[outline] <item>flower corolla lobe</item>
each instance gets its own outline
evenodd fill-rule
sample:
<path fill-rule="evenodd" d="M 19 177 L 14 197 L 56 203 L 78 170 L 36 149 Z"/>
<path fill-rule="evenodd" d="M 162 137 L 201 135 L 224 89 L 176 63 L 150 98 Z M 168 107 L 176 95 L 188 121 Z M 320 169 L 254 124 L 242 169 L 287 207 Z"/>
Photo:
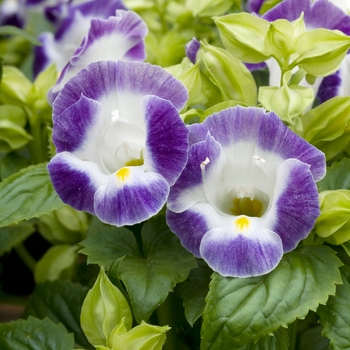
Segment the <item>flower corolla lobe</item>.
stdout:
<path fill-rule="evenodd" d="M 205 260 L 211 268 L 224 276 L 243 277 L 255 276 L 267 273 L 276 267 L 285 252 L 293 250 L 300 241 L 306 237 L 312 228 L 319 213 L 319 206 L 316 182 L 325 175 L 325 155 L 288 129 L 274 113 L 266 113 L 263 109 L 235 107 L 224 110 L 209 117 L 201 124 L 190 125 L 190 146 L 187 165 L 170 191 L 167 209 L 167 221 L 173 232 L 178 235 L 183 245 L 195 255 Z"/>
<path fill-rule="evenodd" d="M 188 130 L 180 118 L 179 111 L 187 100 L 187 91 L 183 85 L 160 67 L 140 62 L 107 61 L 92 63 L 69 81 L 55 100 L 53 106 L 53 139 L 57 152 L 48 166 L 52 182 L 62 200 L 76 209 L 88 212 L 97 216 L 104 222 L 119 226 L 135 224 L 145 220 L 156 214 L 162 207 L 167 199 L 170 187 L 179 176 L 187 161 L 188 139 Z"/>

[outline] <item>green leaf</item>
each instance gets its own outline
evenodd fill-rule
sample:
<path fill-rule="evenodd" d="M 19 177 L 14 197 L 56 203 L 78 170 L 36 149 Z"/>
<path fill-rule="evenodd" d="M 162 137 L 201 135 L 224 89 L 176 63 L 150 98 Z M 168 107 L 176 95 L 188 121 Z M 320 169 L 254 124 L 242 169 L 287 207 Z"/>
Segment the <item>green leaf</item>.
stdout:
<path fill-rule="evenodd" d="M 112 226 L 95 221 L 95 224 L 91 226 L 87 234 L 87 238 L 79 244 L 84 247 L 80 252 L 88 256 L 87 263 L 90 264 L 96 264 L 107 269 L 119 259 L 123 258 L 125 255 L 136 256 L 140 254 L 135 237 L 132 232 L 125 228 Z"/>
<path fill-rule="evenodd" d="M 273 271 L 266 275 L 242 279 L 238 278 L 225 278 L 215 272 L 210 285 L 210 291 L 207 298 L 207 304 L 203 314 L 204 320 L 202 328 L 202 350 L 213 349 L 232 348 L 239 347 L 250 341 L 256 342 L 264 336 L 275 331 L 281 327 L 286 327 L 297 318 L 304 318 L 310 310 L 316 310 L 319 304 L 326 304 L 329 295 L 335 294 L 335 283 L 341 283 L 339 268 L 343 263 L 336 257 L 334 251 L 328 247 L 322 246 L 300 246 L 292 252 L 285 254 L 280 263 Z"/>
<path fill-rule="evenodd" d="M 80 246 L 76 245 L 55 245 L 57 246 L 50 247 L 38 262 L 36 263 L 34 271 L 34 278 L 36 283 L 40 283 L 44 282 L 48 280 L 62 279 L 63 280 L 71 278 L 74 271 L 74 265 L 77 260 L 77 252 Z"/>
<path fill-rule="evenodd" d="M 327 170 L 326 176 L 320 181 L 318 183 L 319 191 L 333 190 L 344 189 L 350 190 L 350 159 L 344 158 L 339 162 L 334 162 Z"/>
<path fill-rule="evenodd" d="M 322 328 L 321 326 L 317 326 L 308 329 L 304 332 L 302 334 L 300 337 L 300 346 L 299 348 L 303 350 L 330 350 L 329 345 L 329 340 L 321 335 Z"/>
<path fill-rule="evenodd" d="M 68 332 L 73 332 L 75 336 L 75 342 L 77 346 L 87 349 L 94 349 L 92 347 L 86 338 L 80 326 L 80 319 L 81 307 L 87 293 L 88 289 L 79 284 L 73 283 L 69 281 L 65 281 L 55 280 L 36 285 L 32 295 L 25 309 L 23 317 L 26 318 L 31 315 L 40 319 L 49 318 L 55 323 L 62 323 Z"/>
<path fill-rule="evenodd" d="M 205 305 L 205 298 L 209 291 L 209 286 L 210 278 L 212 271 L 202 259 L 197 259 L 198 267 L 191 270 L 189 276 L 183 285 L 182 289 L 182 293 L 183 303 L 185 310 L 185 316 L 189 324 L 192 326 L 198 318 L 202 315 Z"/>
<path fill-rule="evenodd" d="M 18 244 L 23 241 L 31 235 L 36 229 L 33 224 L 26 222 L 22 222 L 18 224 L 0 228 L 0 256 L 7 252 L 8 252 Z"/>
<path fill-rule="evenodd" d="M 0 162 L 0 179 L 4 179 L 15 173 L 21 169 L 29 166 L 29 160 L 21 155 L 21 154 L 14 152 L 10 152 L 12 153 L 7 153 L 2 159 Z"/>
<path fill-rule="evenodd" d="M 19 28 L 12 26 L 1 26 L 0 29 L 0 35 L 15 35 L 20 36 L 24 38 L 33 44 L 39 46 L 43 45 L 42 44 L 37 38 L 31 35 L 25 31 Z"/>
<path fill-rule="evenodd" d="M 49 319 L 40 320 L 30 316 L 27 321 L 22 319 L 14 322 L 0 324 L 0 346 L 1 350 L 39 350 L 43 349 L 48 350 L 71 350 L 74 346 L 74 339 L 73 334 L 68 334 L 64 327 L 60 324 L 56 325 Z"/>
<path fill-rule="evenodd" d="M 272 54 L 266 50 L 265 43 L 265 39 L 271 23 L 263 19 L 248 13 L 240 12 L 242 13 L 235 13 L 220 17 L 214 18 L 215 24 L 217 25 L 223 44 L 230 53 L 242 61 L 250 63 L 258 63 L 267 60 Z"/>
<path fill-rule="evenodd" d="M 46 164 L 38 164 L 21 170 L 17 173 L 10 176 L 0 183 L 0 227 L 5 226 L 35 217 L 39 217 L 63 206 L 62 202 L 53 188 L 46 168 Z"/>
<path fill-rule="evenodd" d="M 279 328 L 274 334 L 268 335 L 261 338 L 259 340 L 256 344 L 252 341 L 236 350 L 289 350 L 289 340 L 288 329 L 283 328 Z M 233 348 L 229 350 L 234 350 Z"/>
<path fill-rule="evenodd" d="M 128 331 L 132 325 L 132 315 L 127 301 L 119 289 L 112 284 L 103 270 L 102 268 L 94 285 L 87 295 L 83 303 L 81 314 L 81 326 L 88 340 L 94 345 L 104 345 L 109 346 L 108 341 L 110 335 L 114 328 L 118 326 L 124 318 L 125 327 Z"/>
<path fill-rule="evenodd" d="M 148 320 L 152 313 L 166 298 L 169 292 L 171 292 L 176 284 L 184 281 L 188 277 L 190 270 L 196 266 L 195 257 L 184 248 L 183 248 L 177 236 L 172 233 L 168 227 L 163 216 L 158 216 L 144 224 L 141 234 L 142 235 L 143 249 L 142 253 L 125 256 L 111 273 L 118 274 L 119 278 L 124 282 L 130 298 L 136 320 L 139 324 L 142 320 Z"/>
<path fill-rule="evenodd" d="M 349 302 L 350 286 L 350 266 L 344 266 L 341 268 L 343 284 L 338 286 L 336 292 L 335 296 L 331 296 L 325 306 L 321 305 L 317 311 L 320 316 L 319 322 L 323 327 L 322 335 L 323 335 L 330 339 L 331 343 L 330 347 L 335 350 L 348 349 L 350 348 L 350 306 Z"/>
<path fill-rule="evenodd" d="M 19 149 L 25 146 L 29 141 L 33 140 L 32 136 L 28 133 L 27 133 L 25 129 L 20 126 L 9 120 L 0 120 L 0 152 L 7 152 Z"/>

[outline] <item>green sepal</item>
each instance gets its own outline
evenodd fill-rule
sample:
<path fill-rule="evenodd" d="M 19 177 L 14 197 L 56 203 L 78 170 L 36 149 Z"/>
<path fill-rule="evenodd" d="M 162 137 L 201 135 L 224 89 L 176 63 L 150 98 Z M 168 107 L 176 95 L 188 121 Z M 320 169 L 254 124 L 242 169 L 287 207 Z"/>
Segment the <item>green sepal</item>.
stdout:
<path fill-rule="evenodd" d="M 232 55 L 226 50 L 210 45 L 205 42 L 201 42 L 201 46 L 197 54 L 200 70 L 220 91 L 221 95 L 223 101 L 228 100 L 232 100 L 241 101 L 250 106 L 255 106 L 257 101 L 257 89 L 255 81 L 251 73 L 242 62 Z"/>
<path fill-rule="evenodd" d="M 50 319 L 46 318 L 42 320 L 30 316 L 26 321 L 22 319 L 8 323 L 4 323 L 0 324 L 0 346 L 1 350 L 36 350 L 40 349 L 51 350 L 70 350 L 74 348 L 74 337 L 72 333 L 68 334 L 62 324 L 55 325 Z"/>
<path fill-rule="evenodd" d="M 83 238 L 88 228 L 88 215 L 84 212 L 78 211 L 67 205 L 64 205 L 63 207 L 49 214 L 42 215 L 39 219 L 39 226 L 38 228 L 41 235 L 52 244 L 56 244 L 65 243 L 72 244 L 80 242 Z"/>
<path fill-rule="evenodd" d="M 303 131 L 299 134 L 313 145 L 325 153 L 327 161 L 343 150 L 350 141 L 350 127 L 348 126 L 350 118 L 350 96 L 337 96 L 327 101 L 305 113 L 302 117 Z"/>
<path fill-rule="evenodd" d="M 127 349 L 138 350 L 161 350 L 166 340 L 166 332 L 171 328 L 168 326 L 155 326 L 148 324 L 142 321 L 141 324 L 133 328 L 129 332 L 113 337 L 113 342 L 109 345 L 114 350 L 123 350 Z"/>
<path fill-rule="evenodd" d="M 309 74 L 316 76 L 325 76 L 333 73 L 338 69 L 350 46 L 350 37 L 337 30 L 332 31 L 327 29 L 319 28 L 301 34 L 296 41 L 296 51 L 299 55 L 296 61 L 292 62 L 293 67 L 298 64 L 302 68 Z"/>
<path fill-rule="evenodd" d="M 349 302 L 350 286 L 350 266 L 343 266 L 341 269 L 343 284 L 338 286 L 337 287 L 336 295 L 330 297 L 326 305 L 321 305 L 317 311 L 320 316 L 319 323 L 323 326 L 322 335 L 330 339 L 331 343 L 330 347 L 335 350 L 346 349 L 350 349 L 350 306 Z"/>
<path fill-rule="evenodd" d="M 316 219 L 315 228 L 317 234 L 325 239 L 329 243 L 338 245 L 346 242 L 350 240 L 350 190 L 344 190 L 329 191 L 322 191 L 319 195 L 321 215 Z"/>
<path fill-rule="evenodd" d="M 121 321 L 124 317 L 125 326 L 128 331 L 131 327 L 132 323 L 132 315 L 127 301 L 119 289 L 112 284 L 103 270 L 102 268 L 92 289 L 88 293 L 82 305 L 81 318 L 81 326 L 86 336 L 90 343 L 96 346 L 99 345 L 109 346 L 108 341 L 110 335 L 113 330 Z"/>
<path fill-rule="evenodd" d="M 221 15 L 230 9 L 234 2 L 234 0 L 204 0 L 200 1 L 196 0 L 186 0 L 185 6 L 191 11 L 194 17 L 209 17 Z"/>
<path fill-rule="evenodd" d="M 0 183 L 0 227 L 5 226 L 35 217 L 39 217 L 63 206 L 63 203 L 54 190 L 47 171 L 46 164 L 39 164 L 23 169 L 8 177 Z"/>
<path fill-rule="evenodd" d="M 294 29 L 292 23 L 284 19 L 279 19 L 271 23 L 268 31 L 265 38 L 265 47 L 267 51 L 271 53 L 272 56 L 280 60 L 283 58 L 289 57 L 295 50 L 294 33 Z"/>
<path fill-rule="evenodd" d="M 34 278 L 36 283 L 41 283 L 47 281 L 52 281 L 56 279 L 60 279 L 65 280 L 71 278 L 74 271 L 74 265 L 77 259 L 77 251 L 79 250 L 79 246 L 75 245 L 57 245 L 49 248 L 39 261 L 36 263 L 34 271 Z"/>
<path fill-rule="evenodd" d="M 215 24 L 218 28 L 222 40 L 224 45 L 230 53 L 242 61 L 250 63 L 259 63 L 266 60 L 271 57 L 271 53 L 265 49 L 265 38 L 271 24 L 267 21 L 254 15 L 242 12 L 243 13 L 235 13 L 220 17 L 214 17 Z"/>
<path fill-rule="evenodd" d="M 23 108 L 14 105 L 4 104 L 5 105 L 0 105 L 0 122 L 4 120 L 7 120 L 12 122 L 12 123 L 16 124 L 22 128 L 26 126 L 27 118 L 26 114 Z"/>
<path fill-rule="evenodd" d="M 238 348 L 251 341 L 255 342 L 266 335 L 274 332 L 281 327 L 286 327 L 298 318 L 302 319 L 308 314 L 309 310 L 316 310 L 319 304 L 326 304 L 329 295 L 334 295 L 336 289 L 334 284 L 341 284 L 339 267 L 343 264 L 336 256 L 333 250 L 325 246 L 314 246 L 300 246 L 293 251 L 284 255 L 278 266 L 268 274 L 262 276 L 247 278 L 225 278 L 214 272 L 210 287 L 210 291 L 206 299 L 207 303 L 203 315 L 204 320 L 202 328 L 202 350 L 227 348 L 232 349 Z"/>
<path fill-rule="evenodd" d="M 259 10 L 259 14 L 262 15 L 271 9 L 283 0 L 265 0 L 262 4 Z"/>
<path fill-rule="evenodd" d="M 294 124 L 293 118 L 297 117 L 303 111 L 311 104 L 314 99 L 314 93 L 312 88 L 308 88 L 297 85 L 292 85 L 288 86 L 288 82 L 291 77 L 291 72 L 289 71 L 283 75 L 283 85 L 279 87 L 268 86 L 259 88 L 259 94 L 258 98 L 263 107 L 270 111 L 274 112 L 284 121 L 292 125 Z"/>
<path fill-rule="evenodd" d="M 13 66 L 9 66 L 3 65 L 3 71 L 2 78 L 0 86 L 0 99 L 2 103 L 6 104 L 10 104 L 22 106 L 27 104 L 28 95 L 32 87 L 32 84 L 22 72 L 17 68 Z"/>

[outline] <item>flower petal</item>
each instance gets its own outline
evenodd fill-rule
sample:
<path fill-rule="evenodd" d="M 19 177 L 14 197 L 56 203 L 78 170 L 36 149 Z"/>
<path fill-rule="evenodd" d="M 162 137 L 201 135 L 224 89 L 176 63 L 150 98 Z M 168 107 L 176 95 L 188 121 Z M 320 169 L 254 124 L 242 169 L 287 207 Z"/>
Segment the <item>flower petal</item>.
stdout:
<path fill-rule="evenodd" d="M 188 130 L 181 118 L 176 108 L 168 101 L 155 96 L 146 96 L 143 101 L 147 137 L 144 157 L 146 166 L 151 165 L 152 170 L 162 175 L 168 181 L 169 185 L 173 185 L 176 180 L 185 166 L 187 161 L 188 143 Z"/>
<path fill-rule="evenodd" d="M 115 174 L 111 174 L 108 179 L 108 183 L 97 190 L 94 199 L 94 209 L 96 214 L 100 220 L 106 223 L 118 226 L 131 225 L 141 222 L 148 219 L 159 212 L 165 204 L 169 191 L 169 186 L 165 179 L 160 175 L 152 172 L 148 173 L 144 171 L 141 167 L 125 167 L 118 170 Z"/>
<path fill-rule="evenodd" d="M 84 144 L 88 143 L 88 146 L 95 146 L 91 144 L 91 140 L 98 140 L 99 131 L 102 125 L 98 126 L 98 125 L 101 120 L 102 106 L 99 102 L 89 99 L 82 95 L 79 101 L 75 103 L 65 110 L 59 117 L 54 119 L 53 136 L 53 141 L 56 147 L 57 152 L 67 151 L 72 152 L 81 148 Z"/>
<path fill-rule="evenodd" d="M 310 165 L 315 181 L 317 181 L 324 177 L 326 171 L 325 164 L 325 157 L 323 153 L 287 128 L 281 121 L 277 115 L 272 112 L 266 113 L 263 109 L 251 107 L 248 108 L 237 106 L 222 111 L 213 115 L 200 124 L 194 124 L 189 126 L 190 132 L 189 138 L 190 144 L 204 140 L 209 129 L 212 136 L 225 148 L 235 143 L 246 142 L 250 142 L 256 147 L 257 157 L 260 151 L 274 154 L 282 159 L 295 158 Z"/>
<path fill-rule="evenodd" d="M 55 100 L 53 104 L 53 113 L 54 117 L 60 114 L 72 104 L 79 100 L 81 93 L 87 97 L 101 102 L 112 110 L 119 109 L 127 112 L 134 108 L 141 108 L 141 101 L 144 96 L 149 95 L 155 95 L 161 98 L 168 100 L 179 110 L 183 107 L 187 100 L 188 94 L 186 89 L 181 82 L 174 77 L 159 66 L 154 66 L 148 63 L 138 62 L 109 61 L 105 62 L 100 61 L 92 63 L 82 70 L 67 83 Z M 108 106 L 108 100 L 112 100 L 113 105 Z"/>
<path fill-rule="evenodd" d="M 71 153 L 67 152 L 62 152 L 57 154 L 52 158 L 47 167 L 50 175 L 51 180 L 56 191 L 64 203 L 69 205 L 78 210 L 85 211 L 95 215 L 93 204 L 94 200 L 94 195 L 97 189 L 108 181 L 107 176 L 101 173 L 100 170 L 96 164 L 92 162 L 82 160 Z"/>
<path fill-rule="evenodd" d="M 67 65 L 62 72 L 60 77 L 56 85 L 50 91 L 52 102 L 66 82 L 89 64 L 98 61 L 105 61 L 109 60 L 116 61 L 120 59 L 127 60 L 143 61 L 146 55 L 143 41 L 148 31 L 146 24 L 137 14 L 131 11 L 117 10 L 115 15 L 106 20 L 102 19 L 92 19 L 88 35 L 72 57 Z"/>
<path fill-rule="evenodd" d="M 221 228 L 212 229 L 205 234 L 201 242 L 200 251 L 202 257 L 212 269 L 224 276 L 237 277 L 250 277 L 265 274 L 274 269 L 278 264 L 283 254 L 281 239 L 276 233 L 267 229 L 257 228 L 252 228 L 247 232 L 236 234 L 233 228 L 233 223 L 232 227 L 228 226 Z"/>
<path fill-rule="evenodd" d="M 265 218 L 261 218 L 266 222 L 261 224 L 275 232 L 281 237 L 284 252 L 288 252 L 294 249 L 301 240 L 307 237 L 320 213 L 317 186 L 313 179 L 308 165 L 296 159 L 287 159 L 277 170 L 277 176 L 272 205 Z"/>
<path fill-rule="evenodd" d="M 194 37 L 190 42 L 186 44 L 185 51 L 186 49 L 186 55 L 190 60 L 194 65 L 196 61 L 196 56 L 198 51 L 200 47 L 200 42 Z"/>

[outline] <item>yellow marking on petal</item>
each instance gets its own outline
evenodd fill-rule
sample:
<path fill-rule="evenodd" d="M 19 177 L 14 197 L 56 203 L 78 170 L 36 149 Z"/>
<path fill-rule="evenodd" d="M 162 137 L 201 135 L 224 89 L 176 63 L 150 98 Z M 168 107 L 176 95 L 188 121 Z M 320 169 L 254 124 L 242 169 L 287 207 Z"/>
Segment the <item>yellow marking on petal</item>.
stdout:
<path fill-rule="evenodd" d="M 249 228 L 250 221 L 249 220 L 247 217 L 240 217 L 235 221 L 236 229 L 236 230 L 241 232 L 243 231 L 247 231 Z"/>
<path fill-rule="evenodd" d="M 120 169 L 116 172 L 116 176 L 119 181 L 123 182 L 129 177 L 130 173 L 130 169 L 126 167 L 124 167 Z"/>

